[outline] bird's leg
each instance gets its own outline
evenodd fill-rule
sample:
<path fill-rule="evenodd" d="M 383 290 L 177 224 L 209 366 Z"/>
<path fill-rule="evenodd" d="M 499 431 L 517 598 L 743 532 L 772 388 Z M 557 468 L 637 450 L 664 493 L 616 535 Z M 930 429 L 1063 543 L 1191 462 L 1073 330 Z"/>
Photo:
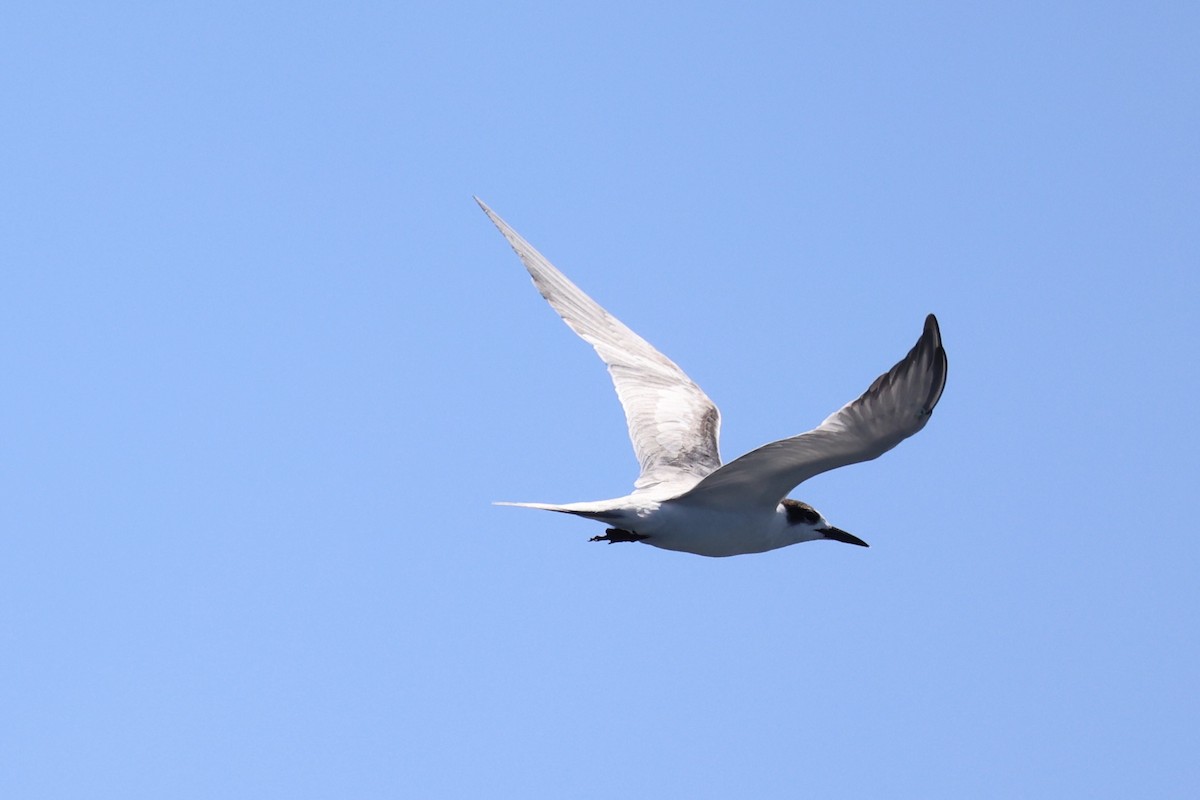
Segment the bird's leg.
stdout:
<path fill-rule="evenodd" d="M 589 541 L 593 542 L 604 541 L 610 544 L 618 542 L 635 542 L 643 540 L 647 538 L 646 536 L 629 531 L 613 528 L 608 528 L 604 536 L 598 536 L 592 537 Z"/>

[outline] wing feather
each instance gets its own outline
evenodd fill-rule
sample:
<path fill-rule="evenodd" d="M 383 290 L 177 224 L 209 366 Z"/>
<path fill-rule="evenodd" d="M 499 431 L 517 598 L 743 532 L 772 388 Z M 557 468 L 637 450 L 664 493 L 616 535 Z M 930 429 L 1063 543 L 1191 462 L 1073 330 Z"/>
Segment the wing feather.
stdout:
<path fill-rule="evenodd" d="M 835 468 L 876 458 L 925 427 L 944 389 L 947 373 L 947 360 L 936 318 L 931 314 L 926 319 L 923 334 L 906 357 L 874 381 L 862 396 L 842 407 L 810 432 L 759 447 L 713 472 L 674 502 L 721 508 L 774 507 L 796 486 L 815 475 Z"/>
<path fill-rule="evenodd" d="M 641 471 L 634 488 L 644 492 L 662 484 L 690 486 L 719 467 L 719 411 L 710 399 L 679 367 L 591 299 L 478 198 L 474 199 L 509 242 L 531 275 L 537 290 L 573 331 L 590 344 L 608 368 L 625 414 L 630 437 Z"/>

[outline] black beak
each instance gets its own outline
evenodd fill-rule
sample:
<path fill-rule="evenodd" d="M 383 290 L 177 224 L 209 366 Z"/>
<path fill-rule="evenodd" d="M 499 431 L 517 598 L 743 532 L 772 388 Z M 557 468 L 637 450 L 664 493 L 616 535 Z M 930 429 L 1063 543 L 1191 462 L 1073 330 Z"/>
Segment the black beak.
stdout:
<path fill-rule="evenodd" d="M 851 534 L 835 527 L 830 527 L 818 530 L 825 538 L 841 542 L 866 547 L 870 547 L 866 542 Z"/>

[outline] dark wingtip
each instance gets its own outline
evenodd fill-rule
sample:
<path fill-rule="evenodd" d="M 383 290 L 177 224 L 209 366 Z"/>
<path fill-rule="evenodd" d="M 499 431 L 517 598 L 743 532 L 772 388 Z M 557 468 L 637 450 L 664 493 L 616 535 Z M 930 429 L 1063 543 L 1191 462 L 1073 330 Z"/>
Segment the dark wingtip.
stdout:
<path fill-rule="evenodd" d="M 942 342 L 939 325 L 935 315 L 930 313 L 926 318 L 923 338 L 927 338 L 933 346 L 933 369 L 934 375 L 929 397 L 926 403 L 926 414 L 930 416 L 940 399 L 946 384 L 948 369 L 948 360 Z"/>
<path fill-rule="evenodd" d="M 935 315 L 930 312 L 925 319 L 923 335 L 931 338 L 939 347 L 941 344 L 941 340 L 940 327 L 937 319 Z"/>

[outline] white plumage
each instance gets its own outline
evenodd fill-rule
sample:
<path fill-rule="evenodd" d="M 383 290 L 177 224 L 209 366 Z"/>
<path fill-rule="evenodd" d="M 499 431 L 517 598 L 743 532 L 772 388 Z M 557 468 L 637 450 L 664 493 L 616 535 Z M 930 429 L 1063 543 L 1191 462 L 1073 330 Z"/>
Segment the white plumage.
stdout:
<path fill-rule="evenodd" d="M 715 405 L 679 367 L 587 296 L 477 197 L 476 201 L 514 248 L 543 297 L 578 335 L 592 345 L 608 368 L 626 416 L 629 433 L 641 470 L 631 494 L 610 500 L 566 504 L 500 503 L 574 514 L 603 522 L 613 528 L 592 541 L 640 541 L 657 547 L 709 556 L 725 556 L 765 551 L 804 541 L 828 539 L 866 546 L 865 542 L 833 526 L 808 505 L 785 498 L 790 489 L 821 472 L 878 457 L 925 426 L 945 386 L 947 362 L 935 316 L 928 315 L 921 338 L 905 358 L 877 379 L 860 398 L 842 407 L 810 432 L 767 444 L 722 466 L 718 448 L 720 417 Z"/>

